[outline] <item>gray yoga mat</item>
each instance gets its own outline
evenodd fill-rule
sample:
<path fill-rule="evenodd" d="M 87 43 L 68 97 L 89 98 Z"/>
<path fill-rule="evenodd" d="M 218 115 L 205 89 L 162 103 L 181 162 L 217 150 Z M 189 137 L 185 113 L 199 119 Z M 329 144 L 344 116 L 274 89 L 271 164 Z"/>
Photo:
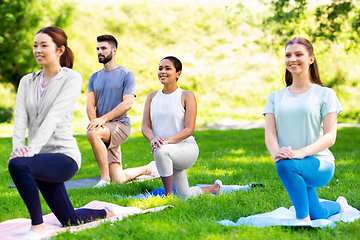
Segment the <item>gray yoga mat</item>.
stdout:
<path fill-rule="evenodd" d="M 83 188 L 89 188 L 97 184 L 100 180 L 100 176 L 96 177 L 90 178 L 88 178 L 73 180 L 72 180 L 65 182 L 65 185 L 66 189 Z M 149 175 L 144 175 L 139 177 L 132 181 L 137 181 L 139 182 L 153 179 L 155 178 Z M 17 187 L 13 184 L 11 185 L 9 185 L 9 187 L 13 188 Z M 129 183 L 131 182 L 130 180 Z"/>

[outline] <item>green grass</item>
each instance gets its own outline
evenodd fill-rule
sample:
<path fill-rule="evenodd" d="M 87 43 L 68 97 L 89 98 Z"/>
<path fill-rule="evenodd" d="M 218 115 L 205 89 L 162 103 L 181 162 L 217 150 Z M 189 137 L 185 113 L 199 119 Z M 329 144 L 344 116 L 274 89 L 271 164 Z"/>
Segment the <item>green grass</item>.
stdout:
<path fill-rule="evenodd" d="M 74 234 L 66 233 L 58 235 L 53 239 L 236 239 L 352 239 L 357 239 L 360 233 L 360 220 L 350 223 L 338 223 L 334 229 L 327 228 L 323 230 L 314 228 L 268 227 L 260 229 L 246 226 L 236 227 L 226 227 L 213 222 L 224 219 L 235 221 L 241 217 L 271 211 L 281 206 L 290 207 L 291 203 L 278 177 L 273 163 L 267 152 L 264 142 L 264 129 L 252 129 L 250 130 L 235 130 L 219 131 L 211 130 L 195 132 L 195 136 L 200 148 L 200 155 L 198 161 L 187 172 L 190 185 L 195 185 L 199 183 L 212 183 L 217 179 L 221 179 L 224 184 L 239 184 L 243 185 L 254 182 L 262 182 L 266 184 L 266 188 L 258 188 L 245 192 L 240 191 L 235 193 L 216 196 L 205 195 L 185 200 L 177 198 L 169 198 L 165 199 L 156 197 L 145 200 L 121 199 L 113 196 L 117 194 L 125 197 L 149 191 L 162 186 L 161 179 L 149 181 L 119 185 L 115 184 L 99 189 L 81 189 L 69 190 L 69 194 L 74 207 L 80 207 L 93 200 L 97 200 L 115 203 L 124 206 L 136 206 L 144 209 L 166 205 L 175 206 L 159 212 L 132 216 L 118 222 L 101 224 L 98 228 L 84 230 Z M 334 177 L 328 185 L 318 190 L 319 197 L 334 200 L 340 195 L 345 196 L 353 207 L 360 208 L 360 164 L 358 160 L 358 144 L 360 140 L 360 128 L 340 128 L 338 132 L 337 142 L 331 149 L 336 158 L 336 169 Z M 0 179 L 2 183 L 0 187 L 0 221 L 16 218 L 30 218 L 27 210 L 16 189 L 8 188 L 12 181 L 7 169 L 7 160 L 11 147 L 11 138 L 0 138 L 0 153 L 3 160 L 0 165 Z M 140 133 L 136 133 L 122 146 L 123 162 L 126 167 L 133 167 L 146 164 L 152 160 L 149 145 Z M 98 176 L 99 172 L 90 147 L 85 136 L 77 136 L 78 143 L 82 152 L 83 164 L 81 169 L 74 179 Z M 42 199 L 43 211 L 45 215 L 51 211 Z"/>

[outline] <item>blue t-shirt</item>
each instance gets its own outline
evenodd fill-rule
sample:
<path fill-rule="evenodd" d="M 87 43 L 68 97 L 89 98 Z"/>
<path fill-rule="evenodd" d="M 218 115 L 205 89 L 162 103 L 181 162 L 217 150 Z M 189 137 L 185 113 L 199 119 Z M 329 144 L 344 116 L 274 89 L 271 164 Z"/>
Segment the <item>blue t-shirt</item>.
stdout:
<path fill-rule="evenodd" d="M 305 93 L 293 95 L 289 91 L 289 87 L 271 92 L 268 97 L 263 113 L 264 115 L 267 113 L 275 114 L 277 139 L 279 147 L 286 147 L 291 146 L 292 149 L 297 150 L 309 145 L 315 142 L 323 135 L 322 130 L 322 124 L 324 116 L 332 112 L 337 112 L 338 115 L 342 110 L 341 105 L 335 93 L 332 89 L 314 84 Z M 334 157 L 328 148 L 312 156 L 325 160 L 334 164 Z"/>
<path fill-rule="evenodd" d="M 96 99 L 96 112 L 98 118 L 109 112 L 119 105 L 123 100 L 123 96 L 127 94 L 132 94 L 136 97 L 136 88 L 135 77 L 133 72 L 121 66 L 110 71 L 106 71 L 102 69 L 92 74 L 89 79 L 88 86 L 88 92 L 94 92 Z M 130 126 L 130 120 L 127 115 L 127 112 L 121 116 L 115 119 L 111 120 L 111 122 L 118 121 L 123 121 Z"/>

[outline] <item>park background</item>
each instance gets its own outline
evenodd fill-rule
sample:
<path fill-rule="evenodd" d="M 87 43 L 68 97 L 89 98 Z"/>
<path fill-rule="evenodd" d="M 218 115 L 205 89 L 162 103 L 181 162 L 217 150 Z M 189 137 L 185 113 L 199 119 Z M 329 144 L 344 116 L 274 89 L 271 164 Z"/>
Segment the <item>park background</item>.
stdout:
<path fill-rule="evenodd" d="M 0 25 L 0 116 L 0 134 L 11 135 L 12 129 L 12 114 L 15 103 L 17 85 L 22 76 L 40 68 L 32 55 L 32 42 L 35 34 L 40 28 L 52 25 L 63 27 L 69 38 L 69 45 L 75 55 L 74 69 L 81 73 L 84 79 L 82 93 L 78 101 L 74 114 L 73 128 L 75 133 L 84 133 L 88 122 L 86 111 L 86 98 L 88 77 L 94 72 L 102 68 L 102 64 L 98 64 L 96 52 L 96 36 L 104 34 L 112 34 L 117 38 L 119 45 L 116 57 L 117 63 L 135 72 L 137 84 L 137 96 L 133 108 L 129 113 L 133 124 L 133 132 L 140 129 L 143 107 L 147 94 L 162 87 L 157 78 L 158 63 L 164 56 L 173 55 L 183 61 L 183 73 L 179 81 L 180 86 L 195 93 L 198 103 L 197 126 L 238 122 L 264 122 L 262 112 L 267 96 L 270 91 L 284 87 L 284 46 L 287 40 L 295 36 L 306 37 L 313 43 L 324 85 L 334 89 L 345 109 L 339 117 L 339 122 L 356 123 L 360 120 L 360 106 L 358 102 L 360 95 L 358 80 L 360 71 L 359 58 L 359 1 L 323 0 L 319 1 L 291 0 L 272 1 L 268 0 L 240 0 L 236 1 L 204 0 L 191 1 L 129 0 L 118 1 L 108 0 L 101 1 L 93 0 L 64 1 L 46 0 L 22 0 L 18 1 L 2 0 L 0 11 L 1 18 Z"/>
<path fill-rule="evenodd" d="M 152 159 L 148 142 L 139 131 L 145 99 L 148 93 L 162 87 L 157 78 L 158 63 L 166 55 L 176 55 L 183 63 L 183 73 L 179 81 L 180 86 L 195 93 L 198 103 L 197 129 L 205 129 L 193 132 L 201 151 L 198 160 L 187 172 L 190 186 L 200 183 L 211 183 L 220 178 L 224 184 L 244 185 L 254 182 L 263 182 L 266 186 L 245 192 L 239 191 L 214 197 L 207 194 L 185 200 L 177 198 L 154 198 L 139 200 L 126 197 L 152 190 L 162 185 L 161 179 L 120 185 L 115 184 L 99 189 L 72 189 L 68 191 L 74 207 L 80 207 L 93 200 L 110 202 L 125 206 L 135 206 L 145 209 L 158 206 L 171 205 L 175 207 L 158 213 L 129 217 L 120 222 L 102 224 L 97 228 L 85 230 L 75 234 L 67 233 L 58 235 L 55 239 L 272 239 L 357 239 L 360 235 L 359 221 L 351 223 L 340 223 L 332 229 L 277 227 L 258 228 L 250 227 L 224 227 L 214 222 L 224 219 L 235 221 L 241 217 L 272 211 L 281 206 L 290 207 L 291 201 L 277 176 L 275 166 L 264 145 L 264 129 L 234 130 L 205 130 L 211 124 L 225 125 L 238 122 L 264 123 L 262 112 L 269 91 L 284 87 L 284 44 L 294 36 L 306 37 L 313 43 L 324 85 L 333 88 L 345 109 L 338 118 L 341 123 L 358 123 L 360 118 L 359 92 L 359 47 L 360 5 L 358 1 L 329 0 L 325 1 L 285 0 L 241 0 L 237 1 L 221 0 L 147 0 L 79 0 L 75 1 L 35 0 L 0 0 L 0 115 L 1 119 L 0 130 L 0 183 L 0 222 L 16 218 L 29 218 L 28 212 L 16 189 L 7 187 L 13 183 L 7 169 L 7 162 L 11 149 L 12 118 L 18 82 L 23 75 L 39 69 L 32 54 L 32 44 L 34 36 L 39 29 L 51 25 L 59 26 L 65 30 L 69 38 L 69 45 L 75 55 L 74 69 L 80 72 L 84 79 L 82 92 L 75 109 L 73 127 L 83 159 L 82 166 L 74 179 L 99 176 L 98 169 L 91 148 L 84 134 L 88 121 L 86 115 L 86 98 L 88 77 L 94 72 L 102 68 L 96 57 L 96 36 L 103 34 L 113 34 L 119 41 L 117 62 L 135 73 L 137 84 L 137 96 L 133 109 L 129 112 L 134 132 L 126 143 L 121 146 L 125 167 L 134 167 L 149 163 Z M 360 138 L 360 128 L 339 127 L 337 141 L 331 149 L 336 159 L 336 169 L 334 177 L 328 185 L 317 190 L 320 198 L 334 200 L 340 195 L 345 196 L 351 205 L 360 209 L 360 167 L 358 145 Z M 44 215 L 51 212 L 41 197 Z"/>

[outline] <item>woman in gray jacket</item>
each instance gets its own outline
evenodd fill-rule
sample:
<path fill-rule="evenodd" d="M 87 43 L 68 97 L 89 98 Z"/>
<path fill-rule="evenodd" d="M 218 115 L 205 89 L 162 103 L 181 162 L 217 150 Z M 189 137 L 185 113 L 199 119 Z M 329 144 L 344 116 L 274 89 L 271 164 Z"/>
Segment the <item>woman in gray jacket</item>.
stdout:
<path fill-rule="evenodd" d="M 62 225 L 74 225 L 94 219 L 115 216 L 112 212 L 107 209 L 100 210 L 84 209 L 74 210 L 65 188 L 64 182 L 72 178 L 80 168 L 81 162 L 81 155 L 76 140 L 72 135 L 71 122 L 75 103 L 81 92 L 82 82 L 82 76 L 72 69 L 74 57 L 72 51 L 67 45 L 67 36 L 62 29 L 55 27 L 47 27 L 39 31 L 34 38 L 33 53 L 37 63 L 43 67 L 41 71 L 28 74 L 21 79 L 16 100 L 13 136 L 13 149 L 9 161 L 9 171 L 16 186 L 29 211 L 32 223 L 31 230 L 23 237 L 29 239 L 39 239 L 45 236 L 45 226 L 43 222 L 41 206 L 38 189 L 40 190 L 47 203 Z M 28 146 L 25 145 L 25 139 L 26 129 L 28 129 Z"/>

